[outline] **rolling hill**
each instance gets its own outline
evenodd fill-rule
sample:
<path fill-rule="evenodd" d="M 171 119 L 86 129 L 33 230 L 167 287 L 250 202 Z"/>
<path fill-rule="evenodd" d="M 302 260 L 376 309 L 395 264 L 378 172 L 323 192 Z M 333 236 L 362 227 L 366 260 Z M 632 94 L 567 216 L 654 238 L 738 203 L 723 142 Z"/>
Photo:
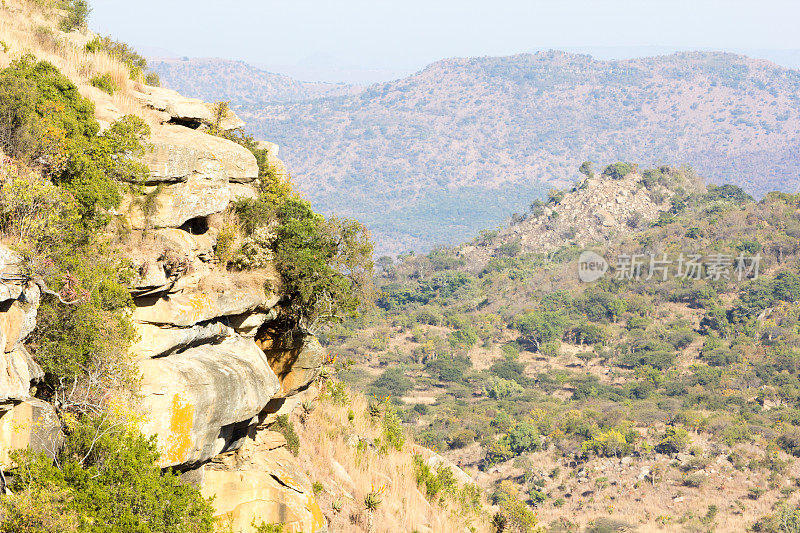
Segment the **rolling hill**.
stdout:
<path fill-rule="evenodd" d="M 552 51 L 503 57 L 459 58 L 440 61 L 405 79 L 374 85 L 358 93 L 266 105 L 252 97 L 254 88 L 244 89 L 249 71 L 241 64 L 229 91 L 203 96 L 209 99 L 230 98 L 253 132 L 277 143 L 300 188 L 323 212 L 337 212 L 362 219 L 372 230 L 381 252 L 429 249 L 437 244 L 451 244 L 473 236 L 478 230 L 500 223 L 513 212 L 522 211 L 548 189 L 573 183 L 582 160 L 594 160 L 599 166 L 620 159 L 648 165 L 664 162 L 690 164 L 712 183 L 733 182 L 757 197 L 770 190 L 795 191 L 800 183 L 800 104 L 800 72 L 736 54 L 695 52 L 619 61 L 597 61 L 589 56 Z M 192 76 L 231 78 L 229 71 L 193 69 L 181 72 L 179 89 L 191 93 Z M 305 85 L 286 81 L 285 101 L 313 94 Z M 169 75 L 164 77 L 167 86 L 174 83 Z"/>
<path fill-rule="evenodd" d="M 242 104 L 259 105 L 354 93 L 361 89 L 345 84 L 302 82 L 286 76 L 265 71 L 241 61 L 213 58 L 170 58 L 166 59 L 150 58 L 147 65 L 160 76 L 162 84 L 183 94 L 209 101 L 227 100 Z"/>

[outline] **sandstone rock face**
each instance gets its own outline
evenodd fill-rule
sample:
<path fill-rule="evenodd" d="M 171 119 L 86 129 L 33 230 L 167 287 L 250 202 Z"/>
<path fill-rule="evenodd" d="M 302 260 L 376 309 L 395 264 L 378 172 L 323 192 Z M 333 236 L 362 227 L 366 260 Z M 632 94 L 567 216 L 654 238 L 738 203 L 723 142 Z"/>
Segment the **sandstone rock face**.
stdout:
<path fill-rule="evenodd" d="M 33 451 L 41 451 L 52 457 L 61 439 L 60 424 L 52 405 L 34 398 L 15 405 L 7 411 L 0 411 L 0 467 L 8 467 L 11 463 L 9 454 L 15 450 L 22 450 L 30 447 Z"/>
<path fill-rule="evenodd" d="M 154 128 L 149 142 L 153 148 L 146 154 L 145 161 L 150 169 L 152 182 L 177 182 L 184 181 L 194 173 L 205 173 L 211 170 L 220 172 L 223 178 L 239 183 L 251 182 L 258 177 L 258 167 L 254 156 L 245 148 L 231 141 L 187 128 L 173 125 L 166 125 Z M 215 162 L 220 165 L 221 169 L 209 164 Z"/>
<path fill-rule="evenodd" d="M 263 287 L 238 287 L 222 286 L 219 290 L 205 291 L 196 287 L 186 288 L 181 292 L 158 298 L 137 300 L 138 306 L 134 313 L 134 319 L 140 323 L 189 327 L 216 318 L 249 313 L 263 309 L 267 310 L 273 307 L 279 299 L 278 295 L 265 293 Z"/>
<path fill-rule="evenodd" d="M 246 184 L 258 178 L 258 167 L 254 156 L 249 150 L 231 141 L 178 125 L 167 124 L 153 128 L 145 161 L 151 172 L 145 198 L 128 196 L 121 208 L 133 229 L 158 228 L 177 228 L 189 220 L 222 212 L 233 198 L 231 184 Z M 237 197 L 247 196 L 240 186 L 237 190 Z"/>
<path fill-rule="evenodd" d="M 4 407 L 8 408 L 17 402 L 30 398 L 31 383 L 38 381 L 43 377 L 42 369 L 36 363 L 22 344 L 34 329 L 40 294 L 39 288 L 22 275 L 20 270 L 21 258 L 7 247 L 0 245 L 0 408 Z"/>
<path fill-rule="evenodd" d="M 224 455 L 205 466 L 202 476 L 202 494 L 207 497 L 215 496 L 216 515 L 230 517 L 234 531 L 253 532 L 252 523 L 283 523 L 286 532 L 316 532 L 326 528 L 326 521 L 315 499 L 310 480 L 302 473 L 295 459 L 281 443 L 281 438 L 276 438 L 274 432 L 261 429 L 236 452 Z"/>
<path fill-rule="evenodd" d="M 326 352 L 314 336 L 293 335 L 276 341 L 269 337 L 257 341 L 259 345 L 266 353 L 271 366 L 280 380 L 280 397 L 288 397 L 296 394 L 305 388 L 318 377 Z"/>
<path fill-rule="evenodd" d="M 139 337 L 130 349 L 141 372 L 142 433 L 156 436 L 163 466 L 189 471 L 185 478 L 200 485 L 204 494 L 214 496 L 218 516 L 231 515 L 235 531 L 252 531 L 251 522 L 284 523 L 286 532 L 323 530 L 326 524 L 309 482 L 286 447 L 284 436 L 267 428 L 278 413 L 289 414 L 319 373 L 325 352 L 313 336 L 286 335 L 280 277 L 271 265 L 250 272 L 230 272 L 219 266 L 215 253 L 218 237 L 225 223 L 224 213 L 234 198 L 255 198 L 258 169 L 253 153 L 236 143 L 203 132 L 214 122 L 213 106 L 168 90 L 149 87 L 136 96 L 151 108 L 150 117 L 161 121 L 153 129 L 145 162 L 152 174 L 143 191 L 130 192 L 120 208 L 132 231 L 124 251 L 138 273 L 129 288 L 136 304 L 131 317 Z M 35 327 L 40 290 L 22 274 L 20 257 L 0 244 L 0 466 L 7 467 L 11 450 L 28 447 L 53 453 L 61 437 L 59 421 L 52 406 L 30 396 L 33 387 L 44 375 L 23 344 Z M 97 103 L 98 119 L 106 126 L 122 115 L 114 100 L 89 87 L 84 94 Z M 267 144 L 269 162 L 280 173 L 286 173 L 276 145 Z M 233 113 L 219 124 L 223 131 L 243 125 Z"/>
<path fill-rule="evenodd" d="M 131 350 L 138 358 L 154 358 L 164 356 L 177 351 L 202 344 L 207 344 L 211 345 L 219 343 L 235 334 L 234 329 L 221 322 L 215 321 L 188 327 L 173 327 L 139 323 L 135 325 L 139 338 L 137 342 L 132 345 Z"/>
<path fill-rule="evenodd" d="M 211 126 L 214 121 L 214 104 L 204 102 L 198 99 L 185 97 L 177 92 L 166 88 L 156 87 L 146 87 L 143 92 L 136 95 L 144 104 L 165 114 L 165 121 L 176 121 L 190 124 L 195 122 L 199 126 Z M 219 127 L 224 131 L 243 127 L 246 123 L 229 110 L 226 116 L 222 118 Z"/>
<path fill-rule="evenodd" d="M 165 358 L 141 360 L 143 407 L 149 417 L 143 426 L 143 434 L 157 434 L 162 466 L 194 464 L 209 460 L 224 450 L 234 437 L 231 433 L 237 423 L 247 422 L 260 412 L 279 389 L 278 380 L 268 363 L 265 355 L 251 340 L 235 339 L 218 345 L 203 345 Z"/>
<path fill-rule="evenodd" d="M 227 207 L 231 199 L 231 191 L 227 181 L 221 174 L 221 165 L 217 162 L 209 161 L 206 173 L 193 174 L 184 182 L 171 186 L 165 187 L 160 191 L 150 191 L 154 196 L 154 207 L 153 212 L 146 215 L 140 211 L 134 210 L 130 212 L 129 221 L 132 227 L 138 229 L 179 227 L 190 219 L 202 217 L 221 212 Z"/>

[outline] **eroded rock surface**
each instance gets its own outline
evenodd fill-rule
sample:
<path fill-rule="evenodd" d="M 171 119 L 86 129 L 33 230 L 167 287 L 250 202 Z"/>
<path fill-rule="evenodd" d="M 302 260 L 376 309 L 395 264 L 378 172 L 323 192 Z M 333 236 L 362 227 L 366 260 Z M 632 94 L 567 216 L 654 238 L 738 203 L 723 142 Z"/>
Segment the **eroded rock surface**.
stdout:
<path fill-rule="evenodd" d="M 6 246 L 0 245 L 0 409 L 9 408 L 16 403 L 30 398 L 31 384 L 37 382 L 44 376 L 42 370 L 30 355 L 22 343 L 28 337 L 35 327 L 35 322 L 40 295 L 39 288 L 28 279 L 21 271 L 21 258 Z"/>
<path fill-rule="evenodd" d="M 302 473 L 296 460 L 287 449 L 282 435 L 262 426 L 250 434 L 237 451 L 222 455 L 204 467 L 202 474 L 202 491 L 205 497 L 215 497 L 216 516 L 226 516 L 231 519 L 235 530 L 249 531 L 252 523 L 283 523 L 286 532 L 315 532 L 325 528 L 326 521 L 316 501 L 310 480 Z"/>
<path fill-rule="evenodd" d="M 227 448 L 235 438 L 234 426 L 239 423 L 245 424 L 259 413 L 279 390 L 279 383 L 264 354 L 252 341 L 241 338 L 215 345 L 204 345 L 167 357 L 140 361 L 144 409 L 149 417 L 143 428 L 144 434 L 157 434 L 161 454 L 161 465 L 166 466 L 193 464 L 209 460 Z"/>
<path fill-rule="evenodd" d="M 257 162 L 251 152 L 238 144 L 203 132 L 213 125 L 224 130 L 242 126 L 232 113 L 216 124 L 212 105 L 164 89 L 146 88 L 138 96 L 161 122 L 153 128 L 145 161 L 152 174 L 141 190 L 129 193 L 119 210 L 132 230 L 124 251 L 137 273 L 130 286 L 135 305 L 132 317 L 139 339 L 129 348 L 141 371 L 142 433 L 156 436 L 163 466 L 177 467 L 201 487 L 204 494 L 216 496 L 217 514 L 233 516 L 235 530 L 249 532 L 253 522 L 284 523 L 287 531 L 319 531 L 326 525 L 309 482 L 299 471 L 280 434 L 267 428 L 278 412 L 290 412 L 302 392 L 318 377 L 325 352 L 314 337 L 291 332 L 283 308 L 280 277 L 272 266 L 249 272 L 230 272 L 221 267 L 216 257 L 217 240 L 225 224 L 224 213 L 235 198 L 256 197 Z M 40 296 L 38 287 L 20 273 L 18 256 L 0 245 L 0 464 L 7 465 L 9 453 L 15 448 L 56 449 L 61 430 L 53 407 L 31 396 L 43 374 L 22 343 L 33 330 Z M 97 101 L 99 117 L 105 125 L 117 119 L 120 112 L 107 97 L 91 92 L 86 94 Z M 266 143 L 270 163 L 281 175 L 286 173 L 276 145 Z"/>

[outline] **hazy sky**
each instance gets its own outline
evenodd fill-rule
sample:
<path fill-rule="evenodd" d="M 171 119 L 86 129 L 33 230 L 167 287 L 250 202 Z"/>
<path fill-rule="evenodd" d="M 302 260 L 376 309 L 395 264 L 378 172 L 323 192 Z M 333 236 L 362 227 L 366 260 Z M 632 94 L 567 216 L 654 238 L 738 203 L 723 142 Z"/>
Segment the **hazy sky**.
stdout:
<path fill-rule="evenodd" d="M 796 29 L 800 16 L 800 0 L 526 0 L 402 0 L 273 0 L 221 2 L 217 0 L 139 0 L 133 3 L 116 0 L 93 0 L 92 29 L 125 41 L 150 55 L 235 58 L 305 79 L 364 82 L 388 79 L 418 70 L 432 61 L 451 56 L 503 55 L 549 48 L 584 50 L 607 56 L 659 53 L 675 49 L 726 49 L 767 56 L 795 67 L 800 64 L 800 33 Z"/>

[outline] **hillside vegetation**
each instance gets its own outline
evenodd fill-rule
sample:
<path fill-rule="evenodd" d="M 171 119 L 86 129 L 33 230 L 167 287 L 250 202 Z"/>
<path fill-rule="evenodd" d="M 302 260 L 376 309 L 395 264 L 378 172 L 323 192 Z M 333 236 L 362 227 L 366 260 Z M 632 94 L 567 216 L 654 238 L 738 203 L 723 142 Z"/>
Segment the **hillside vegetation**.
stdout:
<path fill-rule="evenodd" d="M 550 531 L 606 531 L 627 527 L 671 531 L 795 531 L 800 495 L 800 436 L 798 362 L 800 358 L 800 196 L 771 192 L 758 202 L 734 185 L 701 187 L 690 170 L 664 167 L 636 171 L 636 166 L 617 164 L 588 180 L 616 187 L 617 194 L 647 194 L 657 201 L 658 211 L 620 232 L 596 219 L 577 202 L 584 188 L 552 194 L 550 200 L 533 206 L 540 211 L 501 232 L 485 232 L 473 242 L 459 247 L 438 249 L 424 256 L 381 257 L 378 306 L 363 318 L 334 329 L 326 339 L 333 352 L 351 364 L 340 374 L 353 386 L 393 400 L 401 417 L 423 444 L 439 449 L 470 474 L 499 502 L 509 494 L 522 494 Z M 588 248 L 611 263 L 606 275 L 589 284 L 578 281 L 578 256 Z M 579 243 L 582 234 L 564 235 L 559 219 L 583 218 L 596 240 Z M 669 271 L 648 272 L 651 255 L 672 260 Z M 642 260 L 641 276 L 635 276 L 621 258 L 638 257 Z M 686 259 L 696 253 L 702 265 L 688 275 Z M 539 250 L 527 249 L 520 243 L 538 238 Z M 752 258 L 759 257 L 757 277 Z"/>
<path fill-rule="evenodd" d="M 536 195 L 542 197 L 549 186 L 571 183 L 580 162 L 589 159 L 601 165 L 615 160 L 638 161 L 644 165 L 689 163 L 712 183 L 730 182 L 759 197 L 771 190 L 796 191 L 800 167 L 796 148 L 800 135 L 800 73 L 770 63 L 731 54 L 699 52 L 621 61 L 597 61 L 588 56 L 551 51 L 528 55 L 441 60 L 409 78 L 371 86 L 359 94 L 268 106 L 254 104 L 230 94 L 254 132 L 267 135 L 281 146 L 300 187 L 323 212 L 338 212 L 359 218 L 372 229 L 379 249 L 391 253 L 429 249 L 435 244 L 454 244 L 520 210 Z"/>
<path fill-rule="evenodd" d="M 244 62 L 217 58 L 155 58 L 149 60 L 149 65 L 160 77 L 162 84 L 188 96 L 209 101 L 232 101 L 237 104 L 258 105 L 305 100 L 315 98 L 340 96 L 359 92 L 361 88 L 344 84 L 308 82 L 302 82 L 286 76 L 265 71 Z"/>

